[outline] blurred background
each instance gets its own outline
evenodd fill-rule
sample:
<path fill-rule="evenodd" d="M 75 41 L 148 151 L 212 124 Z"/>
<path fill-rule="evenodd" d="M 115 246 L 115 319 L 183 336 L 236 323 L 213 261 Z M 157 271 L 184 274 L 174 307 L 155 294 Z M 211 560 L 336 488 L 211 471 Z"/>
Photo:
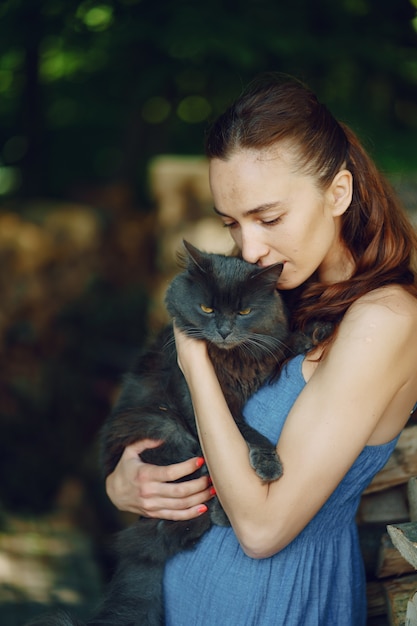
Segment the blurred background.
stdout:
<path fill-rule="evenodd" d="M 206 249 L 227 251 L 231 244 L 212 217 L 203 148 L 205 128 L 260 71 L 278 71 L 294 75 L 308 83 L 338 118 L 352 126 L 398 191 L 413 216 L 417 206 L 417 0 L 291 0 L 174 0 L 1 0 L 0 13 L 0 623 L 13 626 L 46 606 L 70 605 L 81 614 L 96 601 L 111 562 L 108 549 L 111 533 L 128 521 L 107 503 L 97 461 L 97 433 L 118 391 L 121 376 L 144 341 L 165 321 L 161 303 L 166 283 L 175 271 L 175 253 L 183 235 Z"/>

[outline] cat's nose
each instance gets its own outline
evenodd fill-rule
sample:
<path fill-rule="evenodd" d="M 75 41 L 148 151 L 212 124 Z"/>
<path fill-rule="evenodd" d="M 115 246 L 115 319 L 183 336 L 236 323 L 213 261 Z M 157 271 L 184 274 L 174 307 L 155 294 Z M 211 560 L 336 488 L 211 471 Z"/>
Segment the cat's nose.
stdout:
<path fill-rule="evenodd" d="M 226 320 L 223 320 L 223 323 L 219 324 L 217 328 L 218 331 L 221 337 L 225 340 L 231 333 L 232 329 L 230 321 Z"/>

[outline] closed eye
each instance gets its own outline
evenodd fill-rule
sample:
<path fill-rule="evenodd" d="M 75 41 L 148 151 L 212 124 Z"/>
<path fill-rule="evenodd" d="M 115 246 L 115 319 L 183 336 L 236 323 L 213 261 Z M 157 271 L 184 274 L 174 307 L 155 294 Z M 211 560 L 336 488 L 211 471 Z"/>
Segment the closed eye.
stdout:
<path fill-rule="evenodd" d="M 278 217 L 271 219 L 270 220 L 266 219 L 259 220 L 259 223 L 267 227 L 276 225 L 281 222 L 282 218 L 282 216 L 278 216 Z M 223 222 L 223 227 L 225 228 L 232 229 L 236 228 L 239 224 L 235 221 L 231 222 Z"/>
<path fill-rule="evenodd" d="M 210 307 L 206 306 L 202 304 L 200 304 L 200 307 L 203 312 L 207 314 L 210 314 L 214 312 L 214 309 Z"/>
<path fill-rule="evenodd" d="M 270 220 L 262 220 L 262 224 L 266 226 L 272 226 L 277 224 L 282 220 L 282 216 L 280 216 Z"/>
<path fill-rule="evenodd" d="M 251 308 L 248 308 L 244 309 L 240 311 L 239 310 L 239 315 L 247 315 L 251 313 Z"/>

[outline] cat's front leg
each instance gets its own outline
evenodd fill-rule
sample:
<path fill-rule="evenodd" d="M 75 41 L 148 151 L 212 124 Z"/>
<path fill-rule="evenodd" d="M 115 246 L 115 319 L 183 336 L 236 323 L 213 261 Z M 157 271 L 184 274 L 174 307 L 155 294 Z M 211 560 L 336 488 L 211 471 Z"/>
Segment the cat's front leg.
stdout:
<path fill-rule="evenodd" d="M 241 433 L 245 439 L 249 449 L 249 456 L 251 465 L 259 477 L 265 482 L 271 482 L 280 478 L 283 473 L 283 467 L 274 445 L 263 435 L 250 426 L 242 419 L 236 421 Z"/>
<path fill-rule="evenodd" d="M 276 448 L 261 447 L 255 444 L 248 443 L 249 451 L 249 456 L 251 465 L 259 477 L 265 482 L 271 482 L 280 478 L 283 473 L 283 469 L 281 461 L 275 449 Z"/>

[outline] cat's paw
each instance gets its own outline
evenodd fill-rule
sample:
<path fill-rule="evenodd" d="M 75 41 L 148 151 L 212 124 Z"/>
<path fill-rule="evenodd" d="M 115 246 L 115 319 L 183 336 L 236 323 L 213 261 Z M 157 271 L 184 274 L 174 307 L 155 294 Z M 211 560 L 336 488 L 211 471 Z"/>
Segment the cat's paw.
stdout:
<path fill-rule="evenodd" d="M 249 454 L 251 465 L 259 477 L 265 482 L 270 482 L 279 479 L 283 473 L 282 465 L 279 457 L 274 449 L 268 449 L 255 446 L 249 446 L 250 450 Z"/>

